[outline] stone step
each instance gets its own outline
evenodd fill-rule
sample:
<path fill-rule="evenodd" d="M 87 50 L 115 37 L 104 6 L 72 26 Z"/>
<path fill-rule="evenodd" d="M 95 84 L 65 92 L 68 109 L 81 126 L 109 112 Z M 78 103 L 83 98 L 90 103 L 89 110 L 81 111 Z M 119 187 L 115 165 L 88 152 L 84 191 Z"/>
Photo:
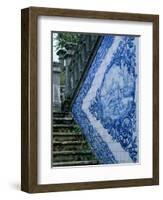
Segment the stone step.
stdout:
<path fill-rule="evenodd" d="M 86 141 L 82 140 L 83 141 L 57 141 L 53 140 L 53 151 L 74 151 L 87 150 L 89 149 L 90 151 L 90 149 Z"/>
<path fill-rule="evenodd" d="M 80 154 L 91 154 L 93 153 L 89 150 L 86 151 L 82 150 L 80 151 L 53 151 L 53 155 L 72 155 L 70 154 L 74 155 L 75 153 L 75 155 Z"/>
<path fill-rule="evenodd" d="M 64 119 L 69 121 L 74 119 L 72 118 L 74 117 L 69 116 L 59 117 L 61 116 L 56 117 L 58 116 L 53 116 L 53 119 L 60 120 Z"/>
<path fill-rule="evenodd" d="M 71 117 L 72 117 L 71 113 L 59 112 L 54 112 L 53 110 L 52 116 L 53 118 L 57 117 L 58 118 Z"/>
<path fill-rule="evenodd" d="M 53 132 L 80 132 L 80 129 L 78 125 L 74 124 L 53 124 Z"/>
<path fill-rule="evenodd" d="M 79 132 L 54 132 L 53 134 L 54 138 L 56 136 L 62 136 L 60 137 L 65 136 L 82 136 L 84 135 L 80 133 L 82 132 L 77 133 Z"/>
<path fill-rule="evenodd" d="M 59 141 L 53 140 L 53 144 L 56 145 L 75 145 L 86 144 L 86 141 Z"/>
<path fill-rule="evenodd" d="M 61 112 L 53 112 L 53 117 L 65 117 L 65 113 Z"/>
<path fill-rule="evenodd" d="M 74 124 L 53 124 L 53 127 L 56 128 L 66 128 L 79 127 L 78 125 Z"/>
<path fill-rule="evenodd" d="M 91 160 L 95 160 L 95 156 L 93 155 L 91 151 L 85 150 L 85 151 L 83 150 L 81 151 L 59 151 L 59 152 L 57 151 L 53 151 L 53 162 L 60 162 L 75 161 L 83 161 L 83 160 L 87 161 Z"/>
<path fill-rule="evenodd" d="M 61 162 L 57 162 L 53 163 L 53 167 L 58 166 L 58 167 L 61 166 L 73 166 L 88 165 L 97 165 L 98 163 L 98 161 L 96 160 L 92 160 L 88 161 L 82 160 L 84 161 L 75 161 Z"/>
<path fill-rule="evenodd" d="M 74 124 L 75 123 L 72 117 L 54 117 L 53 120 L 53 124 Z"/>
<path fill-rule="evenodd" d="M 53 135 L 53 139 L 54 137 L 55 141 L 68 141 L 83 140 L 84 139 L 83 135 L 80 133 L 74 133 L 69 132 L 65 133 L 54 133 Z"/>

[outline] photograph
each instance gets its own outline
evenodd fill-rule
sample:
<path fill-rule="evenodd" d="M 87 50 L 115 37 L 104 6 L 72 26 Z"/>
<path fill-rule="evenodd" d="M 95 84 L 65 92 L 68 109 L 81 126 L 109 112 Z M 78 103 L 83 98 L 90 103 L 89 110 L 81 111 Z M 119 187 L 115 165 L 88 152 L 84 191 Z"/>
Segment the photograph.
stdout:
<path fill-rule="evenodd" d="M 77 166 L 88 165 L 135 164 L 139 163 L 139 106 L 139 35 L 124 35 L 93 33 L 61 32 L 51 31 L 51 123 L 51 167 Z"/>

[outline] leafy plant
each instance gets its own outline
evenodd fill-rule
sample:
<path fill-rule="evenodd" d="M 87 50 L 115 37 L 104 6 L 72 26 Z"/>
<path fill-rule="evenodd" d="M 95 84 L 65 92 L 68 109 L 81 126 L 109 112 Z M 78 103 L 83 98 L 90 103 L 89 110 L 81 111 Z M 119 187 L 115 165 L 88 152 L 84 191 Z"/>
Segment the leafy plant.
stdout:
<path fill-rule="evenodd" d="M 64 48 L 67 42 L 68 43 L 74 43 L 74 44 L 78 43 L 80 38 L 80 34 L 76 33 L 66 33 L 60 32 L 62 33 L 57 33 L 55 38 L 54 36 L 54 40 L 57 40 L 56 47 L 57 49 Z"/>

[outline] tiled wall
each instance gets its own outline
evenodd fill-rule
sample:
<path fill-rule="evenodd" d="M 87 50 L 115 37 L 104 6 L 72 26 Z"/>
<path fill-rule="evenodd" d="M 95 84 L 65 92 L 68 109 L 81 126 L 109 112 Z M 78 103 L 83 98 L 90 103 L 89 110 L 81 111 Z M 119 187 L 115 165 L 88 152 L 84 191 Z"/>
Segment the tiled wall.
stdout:
<path fill-rule="evenodd" d="M 73 105 L 72 112 L 75 120 L 81 127 L 93 151 L 101 164 L 126 163 L 138 162 L 138 120 L 138 53 L 139 38 L 131 36 L 118 36 L 108 35 L 104 37 L 90 68 L 86 78 L 76 99 Z"/>

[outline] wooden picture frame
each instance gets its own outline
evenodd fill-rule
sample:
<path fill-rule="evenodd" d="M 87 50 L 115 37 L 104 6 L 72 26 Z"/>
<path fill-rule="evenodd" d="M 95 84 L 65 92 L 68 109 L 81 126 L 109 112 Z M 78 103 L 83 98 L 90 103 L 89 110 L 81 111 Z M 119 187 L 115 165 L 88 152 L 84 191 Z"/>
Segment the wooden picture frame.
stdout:
<path fill-rule="evenodd" d="M 30 193 L 44 192 L 65 191 L 72 190 L 95 189 L 122 187 L 138 186 L 159 185 L 159 17 L 158 15 L 130 13 L 106 12 L 96 11 L 76 10 L 52 8 L 30 7 L 28 8 L 22 9 L 21 14 L 21 190 Z M 38 111 L 37 108 L 37 90 L 38 86 L 37 79 L 37 72 L 38 68 L 37 63 L 37 20 L 39 16 L 55 16 L 91 19 L 114 20 L 120 20 L 138 22 L 151 22 L 153 26 L 153 150 L 152 148 L 153 156 L 153 173 L 152 178 L 129 179 L 125 180 L 108 180 L 85 182 L 78 182 L 78 180 L 74 183 L 48 184 L 38 184 L 37 180 L 38 176 L 37 150 L 37 139 L 38 141 L 37 124 Z"/>

